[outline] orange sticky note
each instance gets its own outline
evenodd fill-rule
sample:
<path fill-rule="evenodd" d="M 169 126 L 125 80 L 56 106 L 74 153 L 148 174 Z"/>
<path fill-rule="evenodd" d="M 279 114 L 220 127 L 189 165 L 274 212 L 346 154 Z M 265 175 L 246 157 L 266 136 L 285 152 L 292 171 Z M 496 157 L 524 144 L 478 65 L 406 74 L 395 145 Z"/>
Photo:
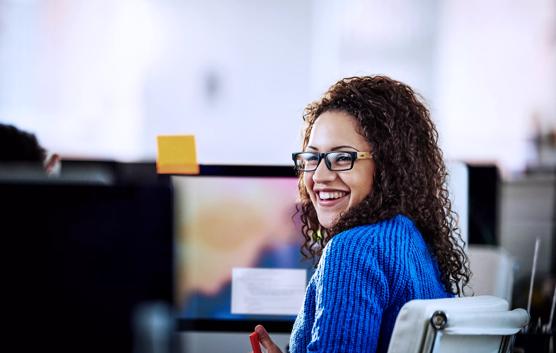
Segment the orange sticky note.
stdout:
<path fill-rule="evenodd" d="M 157 137 L 157 172 L 160 174 L 199 174 L 199 166 L 197 160 L 195 139 L 194 135 L 162 135 Z"/>

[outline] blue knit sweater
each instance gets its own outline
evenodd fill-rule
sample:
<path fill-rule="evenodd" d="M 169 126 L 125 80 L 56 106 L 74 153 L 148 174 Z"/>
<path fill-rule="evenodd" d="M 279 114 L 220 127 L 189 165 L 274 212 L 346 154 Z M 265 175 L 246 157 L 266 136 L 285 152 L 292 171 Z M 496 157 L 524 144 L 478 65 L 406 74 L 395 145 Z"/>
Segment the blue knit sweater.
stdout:
<path fill-rule="evenodd" d="M 338 234 L 325 247 L 317 268 L 308 285 L 303 306 L 295 322 L 290 341 L 290 353 L 319 352 L 333 353 L 338 352 L 387 352 L 390 339 L 397 315 L 404 304 L 413 299 L 443 298 L 450 296 L 444 289 L 440 279 L 438 268 L 429 251 L 420 233 L 411 220 L 404 216 L 399 215 L 389 220 L 370 225 L 360 226 Z"/>

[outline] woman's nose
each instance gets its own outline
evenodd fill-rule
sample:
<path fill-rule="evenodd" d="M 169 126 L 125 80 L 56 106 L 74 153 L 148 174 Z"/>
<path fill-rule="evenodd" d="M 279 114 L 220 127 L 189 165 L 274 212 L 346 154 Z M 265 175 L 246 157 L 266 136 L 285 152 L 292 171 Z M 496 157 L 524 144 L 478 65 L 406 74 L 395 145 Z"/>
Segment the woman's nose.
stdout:
<path fill-rule="evenodd" d="M 317 183 L 320 182 L 329 181 L 333 180 L 336 176 L 336 172 L 332 171 L 330 171 L 326 164 L 325 159 L 321 160 L 317 168 L 313 173 L 313 181 Z"/>

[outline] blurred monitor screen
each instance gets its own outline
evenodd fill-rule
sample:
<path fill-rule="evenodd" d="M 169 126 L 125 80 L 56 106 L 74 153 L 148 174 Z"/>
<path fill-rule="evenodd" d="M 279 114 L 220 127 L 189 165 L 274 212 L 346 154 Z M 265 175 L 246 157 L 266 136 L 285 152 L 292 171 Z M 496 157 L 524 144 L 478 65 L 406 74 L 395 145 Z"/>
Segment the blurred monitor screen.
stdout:
<path fill-rule="evenodd" d="M 205 330 L 248 331 L 253 329 L 253 323 L 264 323 L 274 330 L 288 332 L 302 303 L 304 291 L 313 263 L 303 259 L 299 250 L 303 239 L 299 218 L 296 213 L 298 182 L 292 167 L 203 166 L 199 176 L 174 176 L 177 260 L 175 297 L 180 327 L 187 329 Z"/>
<path fill-rule="evenodd" d="M 132 333 L 146 328 L 133 319 L 143 315 L 164 316 L 165 306 L 171 312 L 173 296 L 173 196 L 170 185 L 118 185 L 66 184 L 54 181 L 29 183 L 13 182 L 0 184 L 0 213 L 2 217 L 2 235 L 5 241 L 2 262 L 5 283 L 3 317 L 8 326 L 7 340 L 13 340 L 20 351 L 90 352 L 127 352 L 138 351 L 140 342 Z"/>

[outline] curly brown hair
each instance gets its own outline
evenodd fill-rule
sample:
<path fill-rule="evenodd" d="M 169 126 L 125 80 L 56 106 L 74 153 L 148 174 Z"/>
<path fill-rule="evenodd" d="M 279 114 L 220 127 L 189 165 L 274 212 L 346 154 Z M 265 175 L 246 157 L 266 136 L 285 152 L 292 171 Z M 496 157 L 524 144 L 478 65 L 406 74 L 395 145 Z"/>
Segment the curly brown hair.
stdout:
<path fill-rule="evenodd" d="M 438 134 L 428 111 L 417 94 L 407 85 L 384 76 L 345 78 L 330 87 L 321 99 L 308 105 L 304 112 L 305 127 L 303 141 L 303 150 L 307 147 L 313 125 L 320 115 L 327 111 L 345 112 L 356 118 L 360 129 L 359 133 L 369 141 L 376 166 L 372 191 L 363 201 L 345 212 L 331 229 L 323 229 L 318 222 L 317 215 L 303 181 L 303 172 L 299 177 L 300 206 L 302 232 L 305 239 L 301 251 L 306 258 L 318 260 L 326 243 L 336 234 L 359 225 L 375 223 L 402 214 L 412 219 L 423 236 L 438 264 L 445 289 L 449 292 L 461 295 L 471 275 L 457 222 L 457 215 L 452 209 L 446 184 L 447 173 L 442 153 L 438 145 Z"/>

